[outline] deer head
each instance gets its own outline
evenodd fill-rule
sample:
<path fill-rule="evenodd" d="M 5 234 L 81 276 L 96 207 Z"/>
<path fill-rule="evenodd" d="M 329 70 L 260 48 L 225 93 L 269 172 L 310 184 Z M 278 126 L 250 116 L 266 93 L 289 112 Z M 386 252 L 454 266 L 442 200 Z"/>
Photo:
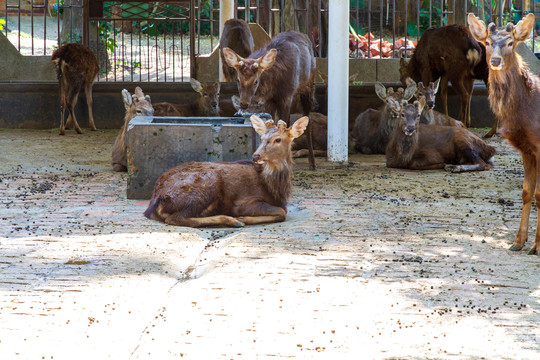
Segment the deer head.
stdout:
<path fill-rule="evenodd" d="M 136 116 L 153 116 L 154 110 L 152 106 L 150 97 L 149 95 L 145 95 L 140 87 L 136 87 L 135 92 L 132 96 L 127 89 L 122 89 L 122 95 L 123 101 L 126 111 L 126 118 L 130 119 Z"/>
<path fill-rule="evenodd" d="M 234 94 L 231 98 L 232 104 L 235 109 L 240 112 L 255 113 L 261 113 L 265 112 L 265 109 L 264 104 L 262 101 L 256 102 L 251 102 L 247 109 L 242 110 L 240 105 L 240 97 Z"/>
<path fill-rule="evenodd" d="M 264 71 L 269 69 L 275 64 L 277 53 L 277 49 L 270 49 L 263 55 L 257 59 L 249 58 L 243 58 L 227 47 L 222 50 L 226 62 L 228 66 L 235 68 L 237 75 L 237 81 L 240 98 L 240 105 L 242 110 L 246 110 L 249 106 L 253 97 L 258 89 L 261 75 Z"/>
<path fill-rule="evenodd" d="M 421 96 L 420 100 L 415 101 L 413 104 L 409 104 L 407 100 L 399 100 L 392 98 L 388 98 L 388 105 L 397 116 L 393 116 L 397 120 L 396 129 L 400 129 L 406 136 L 411 136 L 415 133 L 420 121 L 420 115 L 425 105 L 425 98 Z"/>
<path fill-rule="evenodd" d="M 292 125 L 288 129 L 286 123 L 282 120 L 278 120 L 277 127 L 273 120 L 264 121 L 256 115 L 252 115 L 250 119 L 255 130 L 261 137 L 261 144 L 253 155 L 253 161 L 260 165 L 264 164 L 271 169 L 281 168 L 286 164 L 292 163 L 291 152 L 291 144 L 294 139 L 302 135 L 308 125 L 309 119 L 306 115 L 298 120 Z"/>
<path fill-rule="evenodd" d="M 418 83 L 417 89 L 414 95 L 416 99 L 420 99 L 421 97 L 425 97 L 425 105 L 429 111 L 434 108 L 435 102 L 435 97 L 438 90 L 439 85 L 440 81 L 440 78 L 434 82 L 430 82 L 427 87 L 421 82 Z"/>
<path fill-rule="evenodd" d="M 201 107 L 208 116 L 218 116 L 219 114 L 220 81 L 210 84 L 202 83 L 195 79 L 191 77 L 190 82 L 192 87 L 200 96 L 199 103 Z"/>
<path fill-rule="evenodd" d="M 512 67 L 515 61 L 515 49 L 518 44 L 528 39 L 531 35 L 534 26 L 535 16 L 531 13 L 521 20 L 515 26 L 509 22 L 505 27 L 498 29 L 493 22 L 486 27 L 485 23 L 473 14 L 469 12 L 468 17 L 469 28 L 476 40 L 484 44 L 486 48 L 486 57 L 491 70 L 500 71 Z"/>

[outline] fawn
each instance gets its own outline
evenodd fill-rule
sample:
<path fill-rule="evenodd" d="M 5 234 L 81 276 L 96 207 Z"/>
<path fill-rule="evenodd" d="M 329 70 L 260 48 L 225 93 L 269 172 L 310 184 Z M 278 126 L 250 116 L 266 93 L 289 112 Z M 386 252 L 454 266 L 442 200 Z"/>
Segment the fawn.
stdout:
<path fill-rule="evenodd" d="M 209 84 L 207 83 L 200 83 L 198 80 L 191 78 L 190 81 L 192 88 L 200 95 L 196 102 L 188 104 L 174 104 L 166 102 L 162 102 L 154 104 L 154 116 L 178 116 L 185 117 L 202 116 L 215 117 L 219 116 L 219 106 L 220 86 L 219 82 Z"/>

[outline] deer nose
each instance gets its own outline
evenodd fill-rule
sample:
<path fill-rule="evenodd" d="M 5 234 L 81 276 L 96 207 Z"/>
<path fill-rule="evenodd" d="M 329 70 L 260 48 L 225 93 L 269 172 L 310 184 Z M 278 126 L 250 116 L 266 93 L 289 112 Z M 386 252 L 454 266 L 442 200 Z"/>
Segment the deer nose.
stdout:
<path fill-rule="evenodd" d="M 217 102 L 213 102 L 211 103 L 212 107 L 216 108 L 217 106 Z"/>
<path fill-rule="evenodd" d="M 240 107 L 242 110 L 246 110 L 248 108 L 248 104 L 241 103 L 240 106 Z"/>
<path fill-rule="evenodd" d="M 427 104 L 431 109 L 434 105 L 434 101 L 428 101 Z"/>
<path fill-rule="evenodd" d="M 415 126 L 408 126 L 407 129 L 410 133 L 414 132 L 415 130 Z"/>
<path fill-rule="evenodd" d="M 260 160 L 260 154 L 255 153 L 255 154 L 252 155 L 252 159 L 255 163 L 256 162 Z"/>
<path fill-rule="evenodd" d="M 499 67 L 501 64 L 501 58 L 497 57 L 492 57 L 490 60 L 490 62 L 491 66 L 495 67 Z"/>

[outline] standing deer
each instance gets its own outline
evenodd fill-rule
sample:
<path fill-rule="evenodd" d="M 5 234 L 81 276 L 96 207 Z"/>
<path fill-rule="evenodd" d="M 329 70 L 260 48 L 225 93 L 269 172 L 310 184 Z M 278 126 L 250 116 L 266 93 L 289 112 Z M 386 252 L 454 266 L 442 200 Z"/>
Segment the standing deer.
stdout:
<path fill-rule="evenodd" d="M 240 99 L 242 109 L 247 109 L 253 98 L 260 100 L 264 103 L 267 111 L 276 119 L 282 119 L 289 125 L 291 105 L 295 94 L 299 94 L 303 114 L 308 116 L 314 102 L 314 80 L 316 73 L 316 68 L 312 45 L 307 35 L 294 31 L 282 32 L 275 37 L 263 48 L 253 53 L 247 58 L 242 57 L 229 48 L 223 48 L 222 51 L 227 65 L 234 68 L 237 72 L 237 80 Z M 311 121 L 307 126 L 310 168 L 315 169 L 311 133 Z"/>
<path fill-rule="evenodd" d="M 489 99 L 490 105 L 501 126 L 500 134 L 505 138 L 521 153 L 524 170 L 524 176 L 522 196 L 523 204 L 519 229 L 510 250 L 517 251 L 522 249 L 528 238 L 528 226 L 533 194 L 538 212 L 540 205 L 540 77 L 530 71 L 522 59 L 516 52 L 516 46 L 530 37 L 534 27 L 535 17 L 531 12 L 514 26 L 510 23 L 499 29 L 492 23 L 487 26 L 473 14 L 468 14 L 468 23 L 474 38 L 486 45 L 487 63 L 490 67 L 489 80 Z M 540 217 L 538 216 L 535 240 L 528 254 L 540 254 Z"/>
<path fill-rule="evenodd" d="M 150 97 L 149 95 L 145 95 L 140 87 L 136 87 L 135 94 L 131 95 L 126 89 L 122 89 L 122 97 L 126 112 L 124 119 L 124 123 L 115 141 L 112 152 L 112 159 L 111 163 L 115 172 L 123 172 L 127 171 L 127 161 L 126 157 L 127 149 L 125 142 L 125 136 L 128 126 L 130 120 L 137 116 L 153 116 L 154 110 L 152 106 Z"/>
<path fill-rule="evenodd" d="M 192 162 L 178 166 L 161 175 L 156 183 L 149 206 L 144 214 L 146 217 L 164 222 L 171 225 L 195 227 L 214 226 L 225 226 L 238 227 L 246 225 L 285 221 L 287 212 L 287 203 L 291 193 L 292 185 L 291 181 L 292 169 L 291 146 L 292 141 L 303 133 L 309 121 L 308 117 L 301 118 L 288 128 L 284 121 L 280 120 L 276 127 L 273 120 L 265 122 L 253 114 L 251 120 L 254 129 L 261 137 L 261 143 L 251 160 L 224 163 Z"/>
<path fill-rule="evenodd" d="M 398 101 L 392 98 L 388 99 L 388 104 L 397 115 L 394 119 L 396 123 L 386 150 L 386 167 L 416 170 L 444 169 L 454 172 L 477 171 L 489 170 L 492 166 L 490 160 L 496 153 L 494 148 L 466 129 L 456 127 L 420 124 L 420 115 L 425 105 L 426 98 L 422 97 L 411 105 L 405 100 Z"/>
<path fill-rule="evenodd" d="M 99 71 L 99 67 L 97 58 L 93 51 L 88 47 L 81 44 L 69 43 L 60 47 L 53 52 L 51 59 L 55 66 L 60 89 L 61 105 L 60 135 L 65 135 L 65 127 L 69 129 L 72 121 L 73 121 L 76 132 L 82 135 L 82 131 L 75 117 L 74 108 L 78 99 L 79 92 L 84 88 L 88 107 L 90 130 L 96 131 L 92 109 L 93 102 L 92 97 L 92 86 L 95 81 Z M 64 125 L 65 111 L 66 107 L 68 110 L 68 119 Z"/>
<path fill-rule="evenodd" d="M 404 86 L 406 77 L 410 77 L 415 81 L 427 84 L 441 77 L 441 94 L 443 101 L 444 114 L 448 116 L 447 95 L 448 80 L 460 97 L 459 120 L 468 127 L 470 126 L 470 103 L 472 94 L 474 79 L 482 79 L 487 85 L 489 71 L 485 63 L 482 59 L 485 58 L 485 48 L 475 40 L 468 29 L 463 26 L 454 24 L 438 28 L 431 28 L 425 31 L 419 40 L 415 51 L 408 63 L 402 57 L 400 70 L 401 80 Z"/>
<path fill-rule="evenodd" d="M 220 82 L 210 83 L 201 83 L 195 79 L 191 78 L 190 81 L 192 88 L 199 94 L 199 98 L 195 102 L 187 104 L 174 104 L 166 102 L 162 102 L 154 104 L 154 116 L 179 116 L 184 117 L 201 116 L 214 117 L 219 116 L 220 108 L 219 110 Z"/>
<path fill-rule="evenodd" d="M 425 124 L 430 124 L 448 126 L 464 127 L 462 122 L 451 117 L 434 110 L 435 98 L 439 86 L 440 78 L 434 82 L 430 82 L 428 86 L 424 86 L 422 82 L 417 83 L 417 89 L 414 95 L 417 100 L 419 100 L 421 96 L 425 98 L 425 105 L 421 114 L 420 123 Z M 408 85 L 413 80 L 409 78 L 405 81 Z"/>
<path fill-rule="evenodd" d="M 392 88 L 386 89 L 382 83 L 375 83 L 375 91 L 379 98 L 386 103 L 380 110 L 368 109 L 363 112 L 356 118 L 351 137 L 355 143 L 354 148 L 358 151 L 365 154 L 384 154 L 389 140 L 395 125 L 393 118 L 397 115 L 388 104 L 389 99 L 394 99 L 400 101 L 403 99 L 407 101 L 412 98 L 416 90 L 416 84 L 413 82 L 408 85 L 406 89 L 400 88 L 395 92 Z"/>
<path fill-rule="evenodd" d="M 219 44 L 222 63 L 222 71 L 226 82 L 231 82 L 235 81 L 237 76 L 235 69 L 226 65 L 226 61 L 223 53 L 221 49 L 228 48 L 234 51 L 235 53 L 244 58 L 248 57 L 254 51 L 254 42 L 248 23 L 241 19 L 229 19 L 224 24 L 222 35 L 221 35 Z"/>

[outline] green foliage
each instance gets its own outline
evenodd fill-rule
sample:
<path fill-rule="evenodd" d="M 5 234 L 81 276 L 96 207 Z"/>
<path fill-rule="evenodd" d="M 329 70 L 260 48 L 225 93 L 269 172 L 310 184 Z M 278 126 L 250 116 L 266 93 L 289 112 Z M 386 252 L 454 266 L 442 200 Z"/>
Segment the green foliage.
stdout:
<path fill-rule="evenodd" d="M 98 22 L 99 37 L 102 40 L 106 47 L 108 51 L 112 52 L 117 46 L 116 42 L 115 37 L 116 36 L 118 31 L 113 27 L 111 23 L 108 23 Z M 115 34 L 113 35 L 115 36 L 110 36 L 111 33 Z"/>

